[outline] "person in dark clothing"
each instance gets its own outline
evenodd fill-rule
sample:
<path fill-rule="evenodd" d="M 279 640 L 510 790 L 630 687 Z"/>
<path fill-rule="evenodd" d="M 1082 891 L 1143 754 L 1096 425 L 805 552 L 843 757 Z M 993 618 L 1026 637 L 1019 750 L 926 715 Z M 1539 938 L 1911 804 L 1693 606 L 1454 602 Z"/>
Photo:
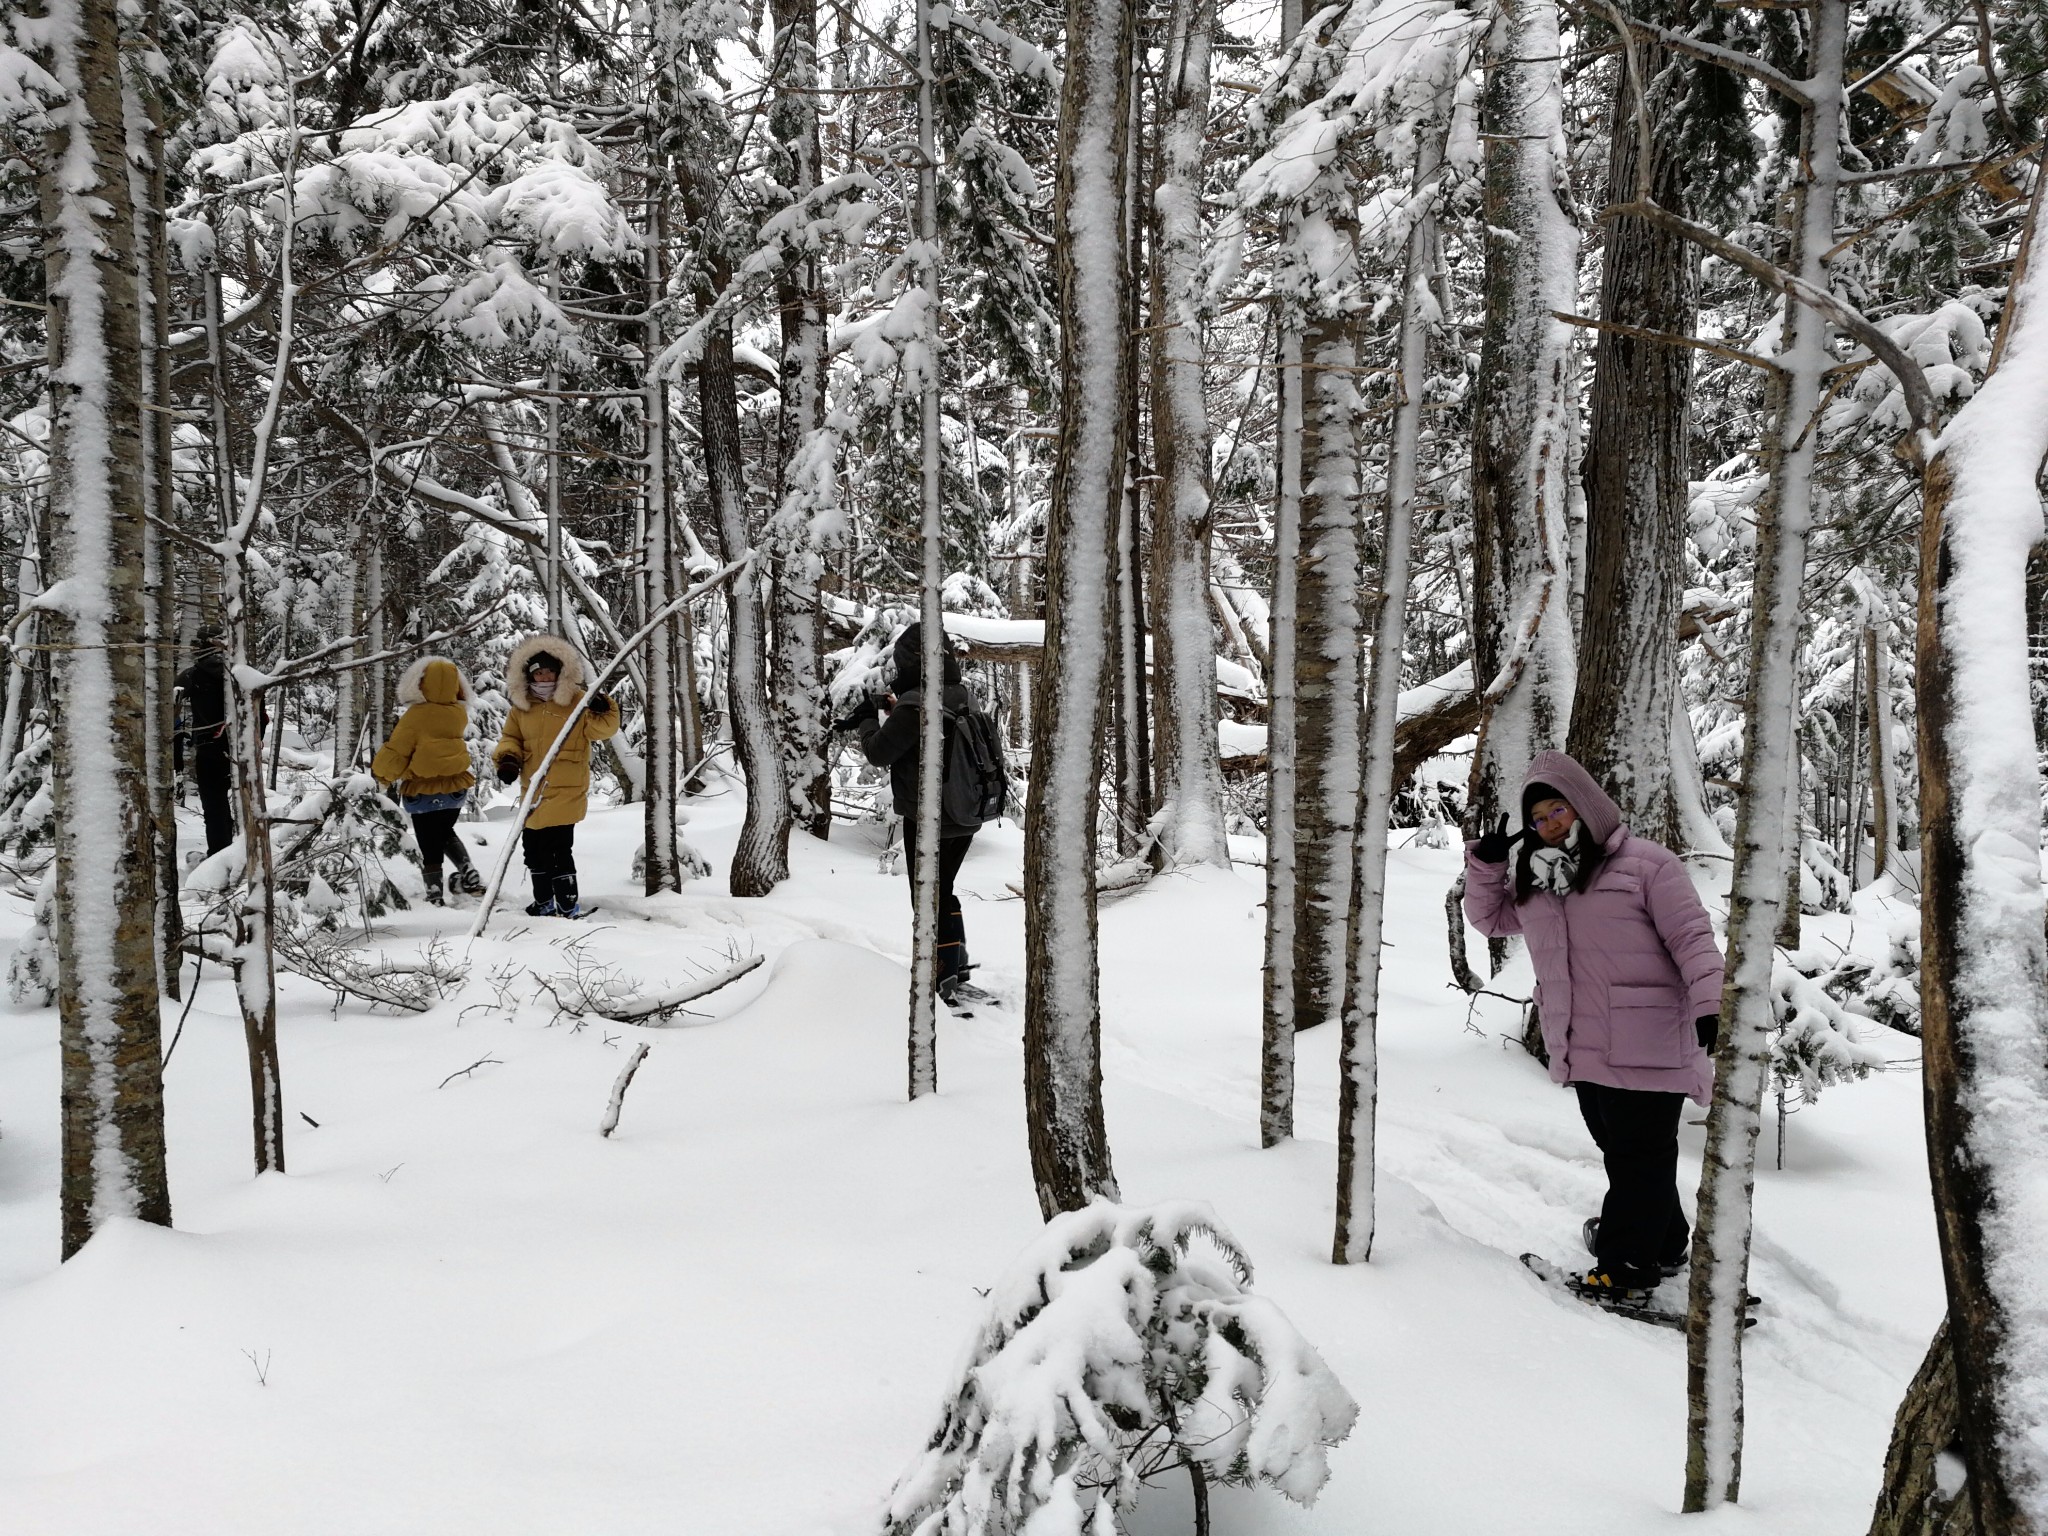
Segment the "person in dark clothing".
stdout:
<path fill-rule="evenodd" d="M 923 699 L 921 623 L 913 622 L 898 635 L 893 648 L 895 694 L 889 699 L 866 699 L 840 726 L 856 732 L 869 762 L 890 769 L 894 810 L 903 820 L 904 844 L 914 903 L 920 785 L 919 750 Z M 978 828 L 951 824 L 942 816 L 940 828 L 938 914 L 938 992 L 949 1001 L 972 968 L 966 948 L 963 913 L 954 882 Z M 946 654 L 941 706 L 950 713 L 961 713 L 973 703 L 963 683 L 959 663 L 949 650 Z"/>
<path fill-rule="evenodd" d="M 223 635 L 209 628 L 198 635 L 199 651 L 192 664 L 178 674 L 174 684 L 184 697 L 184 724 L 173 741 L 179 769 L 184 766 L 184 747 L 190 743 L 193 775 L 199 791 L 209 857 L 227 847 L 237 835 L 232 805 L 232 762 L 228 726 L 228 677 Z"/>

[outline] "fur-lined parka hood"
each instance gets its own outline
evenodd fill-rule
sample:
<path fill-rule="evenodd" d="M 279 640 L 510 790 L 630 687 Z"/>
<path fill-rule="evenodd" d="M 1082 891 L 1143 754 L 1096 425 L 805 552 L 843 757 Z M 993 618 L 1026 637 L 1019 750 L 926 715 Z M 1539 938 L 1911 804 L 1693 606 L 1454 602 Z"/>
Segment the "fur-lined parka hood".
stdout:
<path fill-rule="evenodd" d="M 506 676 L 506 694 L 513 707 L 522 710 L 530 708 L 534 702 L 527 685 L 526 670 L 531 660 L 544 653 L 560 661 L 559 682 L 552 702 L 571 706 L 584 690 L 587 674 L 586 665 L 579 651 L 567 641 L 555 635 L 538 634 L 517 645 L 508 657 Z"/>
<path fill-rule="evenodd" d="M 467 706 L 473 703 L 474 693 L 469 681 L 456 664 L 447 658 L 439 656 L 424 656 L 412 663 L 400 676 L 397 687 L 397 701 L 402 708 L 422 703 L 450 704 L 457 703 Z"/>

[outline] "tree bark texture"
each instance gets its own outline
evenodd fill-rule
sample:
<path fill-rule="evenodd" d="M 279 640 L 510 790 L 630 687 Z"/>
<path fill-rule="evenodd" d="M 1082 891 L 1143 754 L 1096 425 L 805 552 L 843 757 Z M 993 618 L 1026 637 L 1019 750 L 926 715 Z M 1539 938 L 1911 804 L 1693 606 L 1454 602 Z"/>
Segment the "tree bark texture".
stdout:
<path fill-rule="evenodd" d="M 52 418 L 49 519 L 57 572 L 70 596 L 57 610 L 56 715 L 53 770 L 57 834 L 56 934 L 62 1069 L 61 1245 L 67 1259 L 107 1222 L 124 1216 L 169 1225 L 161 1087 L 156 895 L 145 750 L 143 354 L 134 203 L 127 165 L 117 9 L 111 0 L 81 0 L 48 22 L 45 66 L 67 96 L 53 111 L 41 183 Z"/>
<path fill-rule="evenodd" d="M 1485 325 L 1474 393 L 1471 486 L 1476 570 L 1473 623 L 1475 682 L 1485 711 L 1468 804 L 1469 816 L 1488 825 L 1501 810 L 1517 811 L 1520 779 L 1534 752 L 1563 745 L 1569 720 L 1575 671 L 1568 605 L 1568 553 L 1566 549 L 1568 328 L 1553 315 L 1575 307 L 1578 239 L 1560 204 L 1565 184 L 1556 0 L 1499 0 L 1488 45 L 1488 70 L 1480 106 L 1484 149 Z"/>
<path fill-rule="evenodd" d="M 1211 495 L 1212 428 L 1208 419 L 1202 351 L 1200 180 L 1211 93 L 1211 48 L 1216 16 L 1216 0 L 1175 0 L 1162 82 L 1161 172 L 1154 198 L 1157 220 L 1152 263 L 1156 335 L 1152 357 L 1152 416 L 1156 476 L 1152 546 L 1154 756 L 1159 786 L 1158 842 L 1166 857 L 1178 864 L 1228 865 L 1220 756 L 1217 747 L 1216 649 L 1208 605 L 1214 516 Z"/>
<path fill-rule="evenodd" d="M 730 872 L 730 893 L 743 897 L 765 895 L 788 876 L 788 847 L 792 818 L 779 747 L 770 715 L 759 573 L 752 564 L 727 587 L 727 695 L 734 748 L 747 786 L 748 804 Z M 698 363 L 701 433 L 708 492 L 715 509 L 726 560 L 735 560 L 751 549 L 745 515 L 744 463 L 730 327 L 720 326 L 710 332 Z"/>
<path fill-rule="evenodd" d="M 1669 847 L 1681 846 L 1667 727 L 1678 699 L 1677 623 L 1686 586 L 1683 544 L 1689 489 L 1691 350 L 1609 329 L 1595 343 L 1586 456 L 1581 469 L 1587 504 L 1587 591 L 1568 749 L 1613 796 L 1633 830 Z M 1603 322 L 1688 336 L 1695 328 L 1697 255 L 1683 236 L 1639 218 L 1620 217 L 1606 221 L 1600 314 Z M 1629 68 L 1618 68 L 1610 139 L 1609 202 L 1633 202 L 1641 173 L 1637 99 Z M 1648 185 L 1660 206 L 1686 208 L 1686 169 L 1652 139 Z M 1674 65 L 1652 76 L 1646 92 L 1652 121 L 1672 107 Z"/>
<path fill-rule="evenodd" d="M 1929 1155 L 1948 1300 L 1962 1448 L 1978 1517 L 1986 1533 L 2048 1532 L 2048 1326 L 2036 1301 L 2048 1244 L 2048 960 L 2039 859 L 2039 773 L 2029 705 L 2025 559 L 2043 531 L 2036 479 L 2048 450 L 2048 265 L 2039 194 L 2008 298 L 1993 372 L 1946 432 L 1924 478 L 1917 681 L 1921 782 L 1923 1052 Z"/>
<path fill-rule="evenodd" d="M 1827 347 L 1828 322 L 1813 306 L 1790 303 L 1769 393 L 1765 455 L 1768 489 L 1760 504 L 1742 778 L 1731 892 L 1721 1037 L 1694 1230 L 1688 1335 L 1688 1430 L 1684 1508 L 1699 1511 L 1738 1500 L 1744 1431 L 1742 1353 L 1752 1229 L 1755 1159 L 1774 1010 L 1771 981 L 1788 880 L 1798 858 L 1797 664 L 1807 546 L 1814 519 L 1815 416 L 1832 356 Z M 1791 268 L 1816 289 L 1825 288 L 1840 176 L 1839 148 L 1847 22 L 1846 0 L 1820 0 L 1814 11 L 1809 108 L 1801 116 L 1801 160 L 1807 174 L 1792 199 L 1790 241 Z"/>
<path fill-rule="evenodd" d="M 1096 811 L 1112 661 L 1109 584 L 1115 569 L 1115 533 L 1125 470 L 1127 265 L 1124 158 L 1128 151 L 1128 96 L 1135 15 L 1132 0 L 1070 0 L 1055 195 L 1055 246 L 1060 290 L 1062 393 L 1045 567 L 1046 643 L 1038 672 L 1024 870 L 1026 938 L 1025 1079 L 1032 1171 L 1045 1217 L 1117 1192 L 1102 1113 L 1096 907 Z"/>
<path fill-rule="evenodd" d="M 1300 545 L 1296 566 L 1294 841 L 1293 1027 L 1298 1030 L 1325 1023 L 1341 1015 L 1345 973 L 1345 947 L 1354 890 L 1360 773 L 1361 667 L 1359 424 L 1357 318 L 1348 312 L 1312 318 L 1303 337 Z M 1332 220 L 1330 233 L 1350 249 L 1347 289 L 1356 273 L 1356 228 L 1349 220 Z"/>
<path fill-rule="evenodd" d="M 784 485 L 771 540 L 774 563 L 774 709 L 795 820 L 812 836 L 828 838 L 831 824 L 831 777 L 824 744 L 829 725 L 823 678 L 819 588 L 825 570 L 821 544 L 838 468 L 825 427 L 826 304 L 819 258 L 808 252 L 783 267 L 775 284 L 782 345 L 779 461 Z M 818 186 L 820 161 L 817 0 L 773 0 L 774 54 L 778 67 L 769 125 L 779 158 L 779 178 L 793 201 L 810 197 Z"/>
<path fill-rule="evenodd" d="M 1887 1453 L 1884 1476 L 1867 1536 L 1981 1536 L 1983 1529 L 1976 1517 L 1975 1503 L 1966 1479 L 1959 1475 L 1964 1464 L 1960 1449 L 1955 1367 L 1945 1318 L 1906 1392 L 1897 1413 Z"/>

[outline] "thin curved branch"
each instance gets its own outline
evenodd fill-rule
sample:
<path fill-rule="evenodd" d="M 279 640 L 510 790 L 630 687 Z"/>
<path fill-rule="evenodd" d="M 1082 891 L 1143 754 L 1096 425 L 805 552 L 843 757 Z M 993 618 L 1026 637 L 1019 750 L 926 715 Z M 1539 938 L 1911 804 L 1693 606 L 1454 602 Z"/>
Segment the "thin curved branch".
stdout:
<path fill-rule="evenodd" d="M 1887 366 L 1898 380 L 1913 428 L 1905 447 L 1916 462 L 1924 462 L 1938 421 L 1939 410 L 1924 372 L 1901 347 L 1859 311 L 1824 288 L 1813 285 L 1708 228 L 1647 200 L 1610 206 L 1599 215 L 1603 222 L 1619 216 L 1635 216 L 1678 234 L 1736 266 L 1768 286 L 1820 312 Z"/>

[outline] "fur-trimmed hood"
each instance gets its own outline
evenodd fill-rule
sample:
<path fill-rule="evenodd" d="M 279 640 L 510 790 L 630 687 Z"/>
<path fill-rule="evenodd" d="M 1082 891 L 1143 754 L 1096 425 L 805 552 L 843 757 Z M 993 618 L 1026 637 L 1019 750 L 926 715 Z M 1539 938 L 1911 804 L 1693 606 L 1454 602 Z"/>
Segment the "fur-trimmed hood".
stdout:
<path fill-rule="evenodd" d="M 527 665 L 535 656 L 546 652 L 562 662 L 558 685 L 552 702 L 571 706 L 583 691 L 587 675 L 586 665 L 579 651 L 565 639 L 551 634 L 537 634 L 515 646 L 508 659 L 506 674 L 506 694 L 514 708 L 525 711 L 535 702 L 529 693 L 525 674 Z"/>
<path fill-rule="evenodd" d="M 457 703 L 467 706 L 473 703 L 474 693 L 469 681 L 456 664 L 447 658 L 439 656 L 423 656 L 407 667 L 398 680 L 397 701 L 401 708 L 428 702 L 439 704 Z"/>

